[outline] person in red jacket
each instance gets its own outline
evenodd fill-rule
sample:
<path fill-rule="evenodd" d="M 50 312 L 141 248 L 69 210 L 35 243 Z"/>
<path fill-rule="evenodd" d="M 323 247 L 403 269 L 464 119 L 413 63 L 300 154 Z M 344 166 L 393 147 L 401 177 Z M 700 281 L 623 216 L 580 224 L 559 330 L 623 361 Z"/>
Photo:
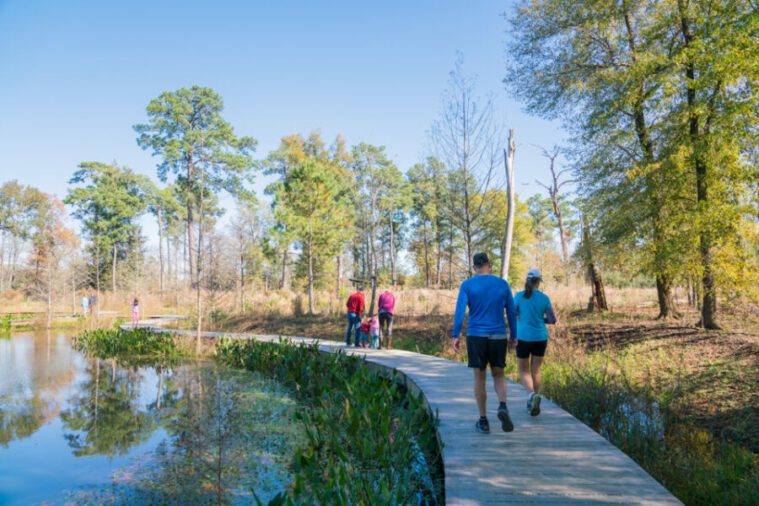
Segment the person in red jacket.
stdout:
<path fill-rule="evenodd" d="M 346 336 L 346 346 L 350 346 L 351 342 L 351 334 L 355 332 L 355 340 L 354 342 L 356 347 L 360 347 L 358 327 L 361 322 L 361 318 L 365 309 L 365 305 L 364 296 L 361 288 L 359 286 L 358 290 L 349 297 L 346 305 L 347 311 L 348 326 Z"/>

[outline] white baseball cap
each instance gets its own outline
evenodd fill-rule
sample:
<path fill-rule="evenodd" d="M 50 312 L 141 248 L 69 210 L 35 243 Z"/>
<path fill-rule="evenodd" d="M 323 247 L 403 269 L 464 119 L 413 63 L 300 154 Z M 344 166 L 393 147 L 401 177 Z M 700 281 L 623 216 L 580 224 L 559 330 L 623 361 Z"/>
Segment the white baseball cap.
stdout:
<path fill-rule="evenodd" d="M 527 280 L 534 279 L 542 280 L 542 276 L 539 270 L 537 269 L 530 269 L 527 274 Z"/>

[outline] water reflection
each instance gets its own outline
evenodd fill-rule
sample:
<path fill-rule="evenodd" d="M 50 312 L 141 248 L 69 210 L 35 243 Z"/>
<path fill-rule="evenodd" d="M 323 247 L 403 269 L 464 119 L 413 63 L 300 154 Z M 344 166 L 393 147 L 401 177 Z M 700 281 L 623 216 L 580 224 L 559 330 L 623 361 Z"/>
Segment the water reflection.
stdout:
<path fill-rule="evenodd" d="M 282 386 L 247 372 L 226 369 L 211 362 L 192 362 L 173 367 L 128 367 L 111 360 L 90 360 L 72 349 L 66 336 L 30 333 L 0 343 L 0 504 L 159 503 L 164 504 L 253 503 L 253 490 L 264 502 L 282 490 L 291 481 L 287 465 L 299 440 L 290 422 L 296 407 Z"/>

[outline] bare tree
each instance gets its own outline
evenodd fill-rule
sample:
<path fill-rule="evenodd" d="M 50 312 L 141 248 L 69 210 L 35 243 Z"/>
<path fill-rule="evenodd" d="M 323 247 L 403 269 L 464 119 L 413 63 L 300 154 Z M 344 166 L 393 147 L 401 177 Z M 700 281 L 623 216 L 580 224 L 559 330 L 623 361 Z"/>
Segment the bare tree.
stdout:
<path fill-rule="evenodd" d="M 536 179 L 536 183 L 547 190 L 551 201 L 553 211 L 559 231 L 560 240 L 562 255 L 562 261 L 566 267 L 569 259 L 568 248 L 568 236 L 561 207 L 560 196 L 561 188 L 574 181 L 568 179 L 562 180 L 562 176 L 571 169 L 569 168 L 557 171 L 556 168 L 556 160 L 560 153 L 560 147 L 554 146 L 550 151 L 542 147 L 538 146 L 541 149 L 543 156 L 549 160 L 549 167 L 551 174 L 551 182 L 546 184 Z"/>
<path fill-rule="evenodd" d="M 464 234 L 469 277 L 473 272 L 472 258 L 475 241 L 483 216 L 483 199 L 478 197 L 484 194 L 491 185 L 498 152 L 496 145 L 498 131 L 494 118 L 494 104 L 492 96 L 481 98 L 476 95 L 476 78 L 464 76 L 462 66 L 462 61 L 460 56 L 450 74 L 449 87 L 443 99 L 443 110 L 440 117 L 432 126 L 431 137 L 439 159 L 445 163 L 449 171 L 451 191 L 449 202 L 451 207 L 451 215 L 457 227 Z"/>

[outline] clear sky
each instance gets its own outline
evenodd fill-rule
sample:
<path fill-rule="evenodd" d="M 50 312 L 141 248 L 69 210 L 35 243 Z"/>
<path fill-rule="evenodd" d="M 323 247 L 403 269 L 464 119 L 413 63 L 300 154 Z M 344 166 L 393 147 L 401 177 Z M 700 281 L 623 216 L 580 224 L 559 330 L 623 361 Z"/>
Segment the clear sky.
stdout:
<path fill-rule="evenodd" d="M 13 178 L 64 197 L 68 179 L 82 160 L 117 161 L 154 177 L 156 160 L 136 146 L 133 124 L 145 121 L 146 103 L 161 92 L 195 84 L 212 87 L 225 98 L 225 115 L 239 133 L 259 139 L 258 158 L 275 148 L 283 135 L 319 129 L 328 141 L 341 132 L 350 144 L 362 141 L 384 145 L 402 170 L 423 158 L 429 145 L 426 133 L 441 109 L 441 96 L 458 51 L 463 54 L 465 73 L 477 75 L 481 92 L 494 92 L 504 127 L 515 128 L 519 147 L 516 159 L 517 192 L 525 196 L 539 191 L 533 180 L 547 177 L 547 163 L 532 144 L 550 146 L 561 142 L 564 136 L 558 125 L 525 115 L 504 89 L 507 25 L 501 14 L 512 7 L 511 1 L 474 0 L 330 1 L 263 0 L 235 1 L 83 1 L 0 0 L 0 182 Z"/>

